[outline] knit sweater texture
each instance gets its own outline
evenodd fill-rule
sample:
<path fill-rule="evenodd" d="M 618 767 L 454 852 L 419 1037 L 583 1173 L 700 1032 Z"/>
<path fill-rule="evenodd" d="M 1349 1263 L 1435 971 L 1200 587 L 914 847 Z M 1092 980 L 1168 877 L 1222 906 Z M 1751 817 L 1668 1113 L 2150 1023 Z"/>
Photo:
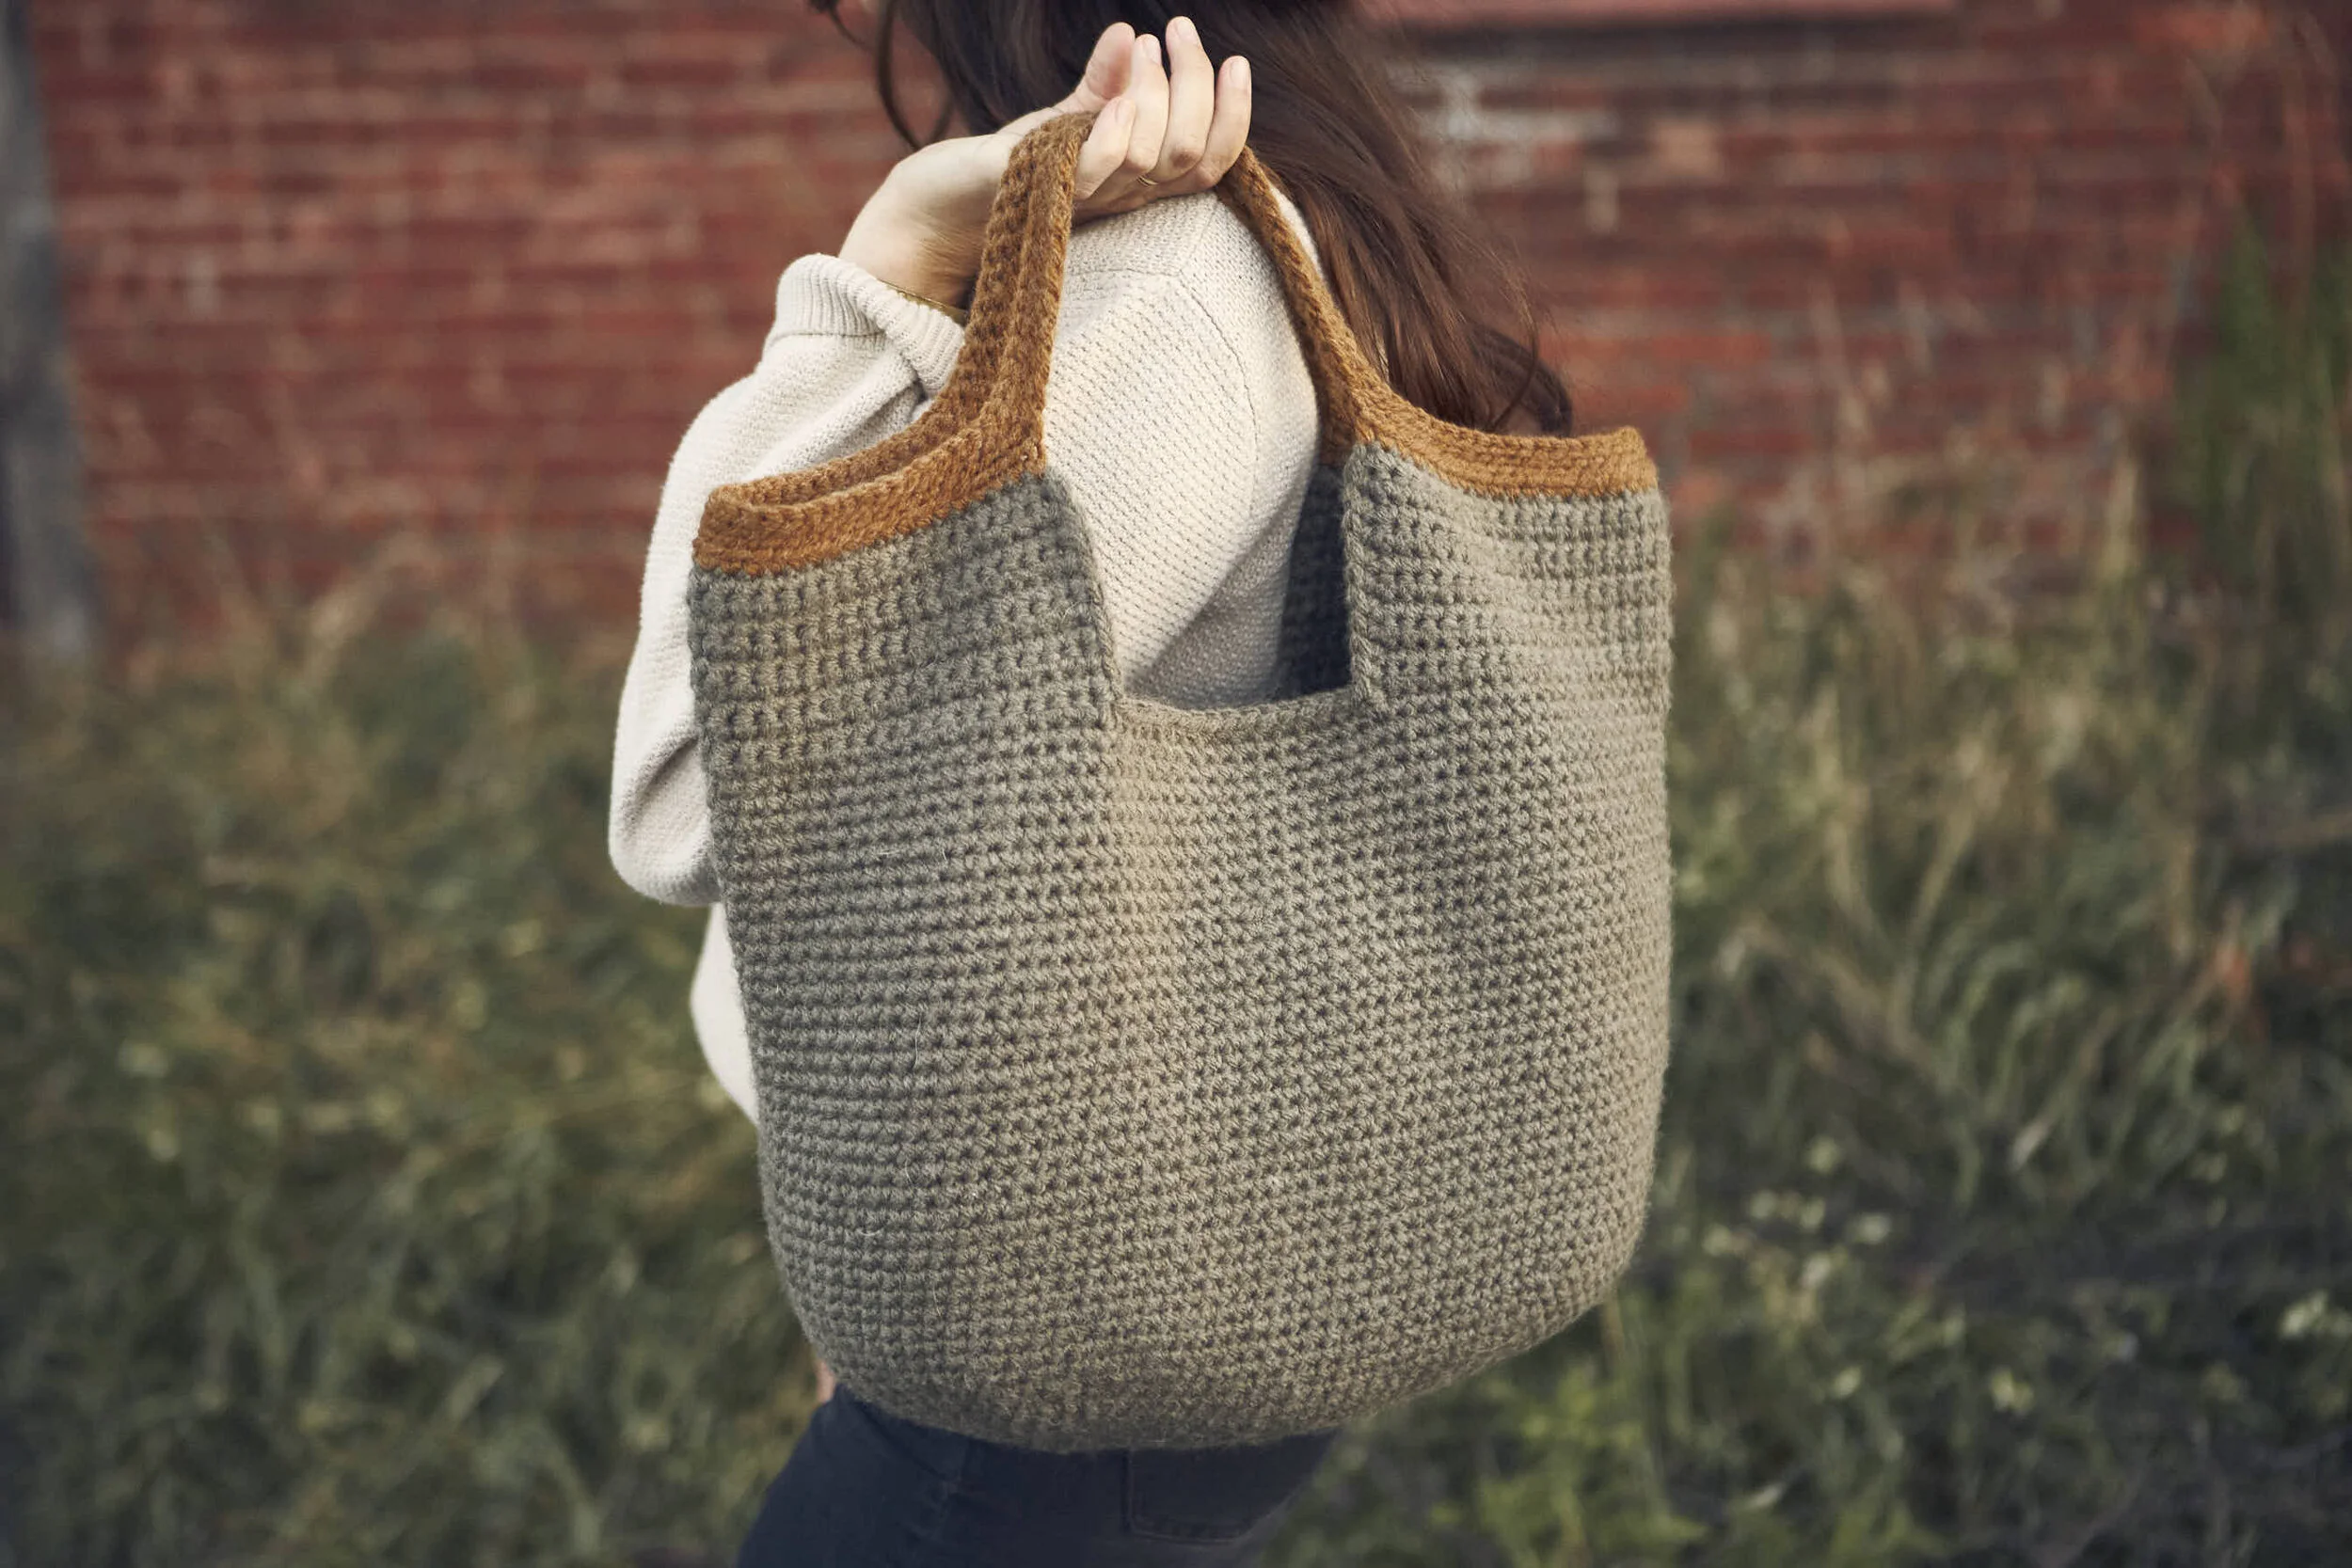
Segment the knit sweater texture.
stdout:
<path fill-rule="evenodd" d="M 1073 228 L 1044 418 L 1056 460 L 1090 524 L 1122 678 L 1136 691 L 1185 707 L 1260 701 L 1271 678 L 1285 561 L 1315 457 L 1315 394 L 1273 264 L 1244 221 L 1210 191 L 1162 199 Z M 711 490 L 739 481 L 800 469 L 868 447 L 913 421 L 949 379 L 965 328 L 836 256 L 812 252 L 783 270 L 772 325 L 752 372 L 718 394 L 691 422 L 666 473 L 645 561 L 639 628 L 619 706 L 609 823 L 611 860 L 631 888 L 660 902 L 710 908 L 688 1003 L 707 1063 L 736 1105 L 756 1117 L 745 1016 L 712 862 L 707 783 L 697 751 L 689 665 L 687 587 L 693 536 Z M 1285 195 L 1281 210 L 1312 257 L 1311 232 Z"/>

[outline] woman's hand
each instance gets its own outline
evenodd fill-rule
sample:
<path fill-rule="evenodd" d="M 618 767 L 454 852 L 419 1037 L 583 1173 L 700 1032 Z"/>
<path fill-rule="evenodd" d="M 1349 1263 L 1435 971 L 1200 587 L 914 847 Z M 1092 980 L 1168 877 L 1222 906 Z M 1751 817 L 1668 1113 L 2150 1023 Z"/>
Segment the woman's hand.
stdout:
<path fill-rule="evenodd" d="M 816 1360 L 817 1388 L 817 1402 L 821 1404 L 831 1398 L 834 1390 L 834 1377 L 829 1366 L 819 1358 Z"/>
<path fill-rule="evenodd" d="M 989 135 L 942 140 L 900 159 L 863 209 L 838 253 L 889 283 L 942 302 L 960 302 L 977 274 L 986 218 L 1013 147 L 1035 126 L 1060 114 L 1099 112 L 1078 158 L 1072 224 L 1141 206 L 1153 198 L 1208 189 L 1232 166 L 1246 141 L 1249 113 L 1248 61 L 1234 55 L 1214 70 L 1189 19 L 1178 16 L 1168 26 L 1168 67 L 1163 71 L 1157 40 L 1120 21 L 1103 31 L 1078 86 L 1061 102 L 1016 118 Z"/>

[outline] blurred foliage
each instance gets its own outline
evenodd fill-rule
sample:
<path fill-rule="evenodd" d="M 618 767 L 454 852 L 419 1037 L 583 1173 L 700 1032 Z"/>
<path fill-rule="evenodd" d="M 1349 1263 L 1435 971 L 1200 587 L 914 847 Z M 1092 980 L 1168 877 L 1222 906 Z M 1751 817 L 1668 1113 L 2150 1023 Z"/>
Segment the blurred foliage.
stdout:
<path fill-rule="evenodd" d="M 705 1071 L 682 1008 L 699 927 L 695 912 L 646 903 L 614 879 L 602 841 L 613 690 L 609 673 L 567 670 L 494 627 L 456 624 L 389 639 L 344 594 L 279 627 L 246 622 L 215 650 L 154 649 L 116 687 L 64 692 L 9 718 L 0 904 L 0 1396 L 15 1464 L 1 1514 L 15 1526 L 13 1564 L 582 1562 L 683 1518 L 701 1535 L 734 1516 L 782 1459 L 814 1395 L 778 1302 L 753 1182 L 750 1129 Z"/>
<path fill-rule="evenodd" d="M 2209 357 L 2185 378 L 2175 483 L 2205 531 L 2193 572 L 2141 559 L 2133 528 L 2112 530 L 2093 581 L 2029 603 L 1894 588 L 1859 562 L 1801 600 L 1708 535 L 1685 551 L 1671 765 L 1678 872 L 1676 1043 L 1650 1239 L 1616 1300 L 1534 1352 L 1348 1432 L 1267 1560 L 1271 1568 L 1646 1563 L 2288 1564 L 2342 1560 L 2352 1497 L 2352 673 L 2344 269 L 2284 308 L 2241 245 Z M 205 647 L 158 643 L 106 684 L 12 694 L 0 721 L 0 1480 L 1 1564 L 609 1564 L 658 1544 L 728 1550 L 808 1413 L 809 1370 L 765 1255 L 748 1127 L 707 1078 L 683 1007 L 700 915 L 636 898 L 605 863 L 603 815 L 617 668 L 529 648 L 504 621 L 451 614 L 395 636 L 369 611 L 362 585 L 298 612 L 252 613 Z"/>

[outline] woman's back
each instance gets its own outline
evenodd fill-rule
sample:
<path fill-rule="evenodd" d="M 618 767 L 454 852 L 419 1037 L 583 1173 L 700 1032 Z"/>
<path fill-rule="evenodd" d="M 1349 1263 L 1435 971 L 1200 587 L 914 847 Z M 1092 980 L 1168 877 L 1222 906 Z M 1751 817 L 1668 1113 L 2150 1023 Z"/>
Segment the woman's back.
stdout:
<path fill-rule="evenodd" d="M 1154 203 L 1073 230 L 1046 404 L 1047 449 L 1085 510 L 1104 585 L 1120 677 L 1132 690 L 1180 706 L 1212 706 L 1260 701 L 1270 680 L 1287 555 L 1313 463 L 1317 423 L 1313 388 L 1272 260 L 1240 215 L 1211 191 Z M 1294 208 L 1285 208 L 1294 230 L 1313 256 L 1312 238 Z"/>

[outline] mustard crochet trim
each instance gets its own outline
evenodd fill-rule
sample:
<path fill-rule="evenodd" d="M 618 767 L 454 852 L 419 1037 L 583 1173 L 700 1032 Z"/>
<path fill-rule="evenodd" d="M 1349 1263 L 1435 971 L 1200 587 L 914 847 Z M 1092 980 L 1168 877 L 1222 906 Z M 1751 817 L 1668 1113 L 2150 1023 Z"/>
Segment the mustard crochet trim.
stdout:
<path fill-rule="evenodd" d="M 703 568 L 760 576 L 809 566 L 929 525 L 1011 481 L 1044 470 L 1043 409 L 1066 256 L 1077 155 L 1094 115 L 1055 116 L 1030 132 L 1013 150 L 990 214 L 963 343 L 947 383 L 913 422 L 867 448 L 808 468 L 716 488 L 708 498 L 694 546 L 694 561 Z M 1641 436 L 1631 426 L 1576 437 L 1486 432 L 1438 419 L 1398 394 L 1366 357 L 1322 277 L 1282 216 L 1268 171 L 1247 146 L 1214 190 L 1246 219 L 1274 260 L 1316 391 L 1321 418 L 1318 462 L 1338 466 L 1360 441 L 1381 441 L 1461 488 L 1501 496 L 1601 496 L 1654 489 L 1659 477 Z"/>

